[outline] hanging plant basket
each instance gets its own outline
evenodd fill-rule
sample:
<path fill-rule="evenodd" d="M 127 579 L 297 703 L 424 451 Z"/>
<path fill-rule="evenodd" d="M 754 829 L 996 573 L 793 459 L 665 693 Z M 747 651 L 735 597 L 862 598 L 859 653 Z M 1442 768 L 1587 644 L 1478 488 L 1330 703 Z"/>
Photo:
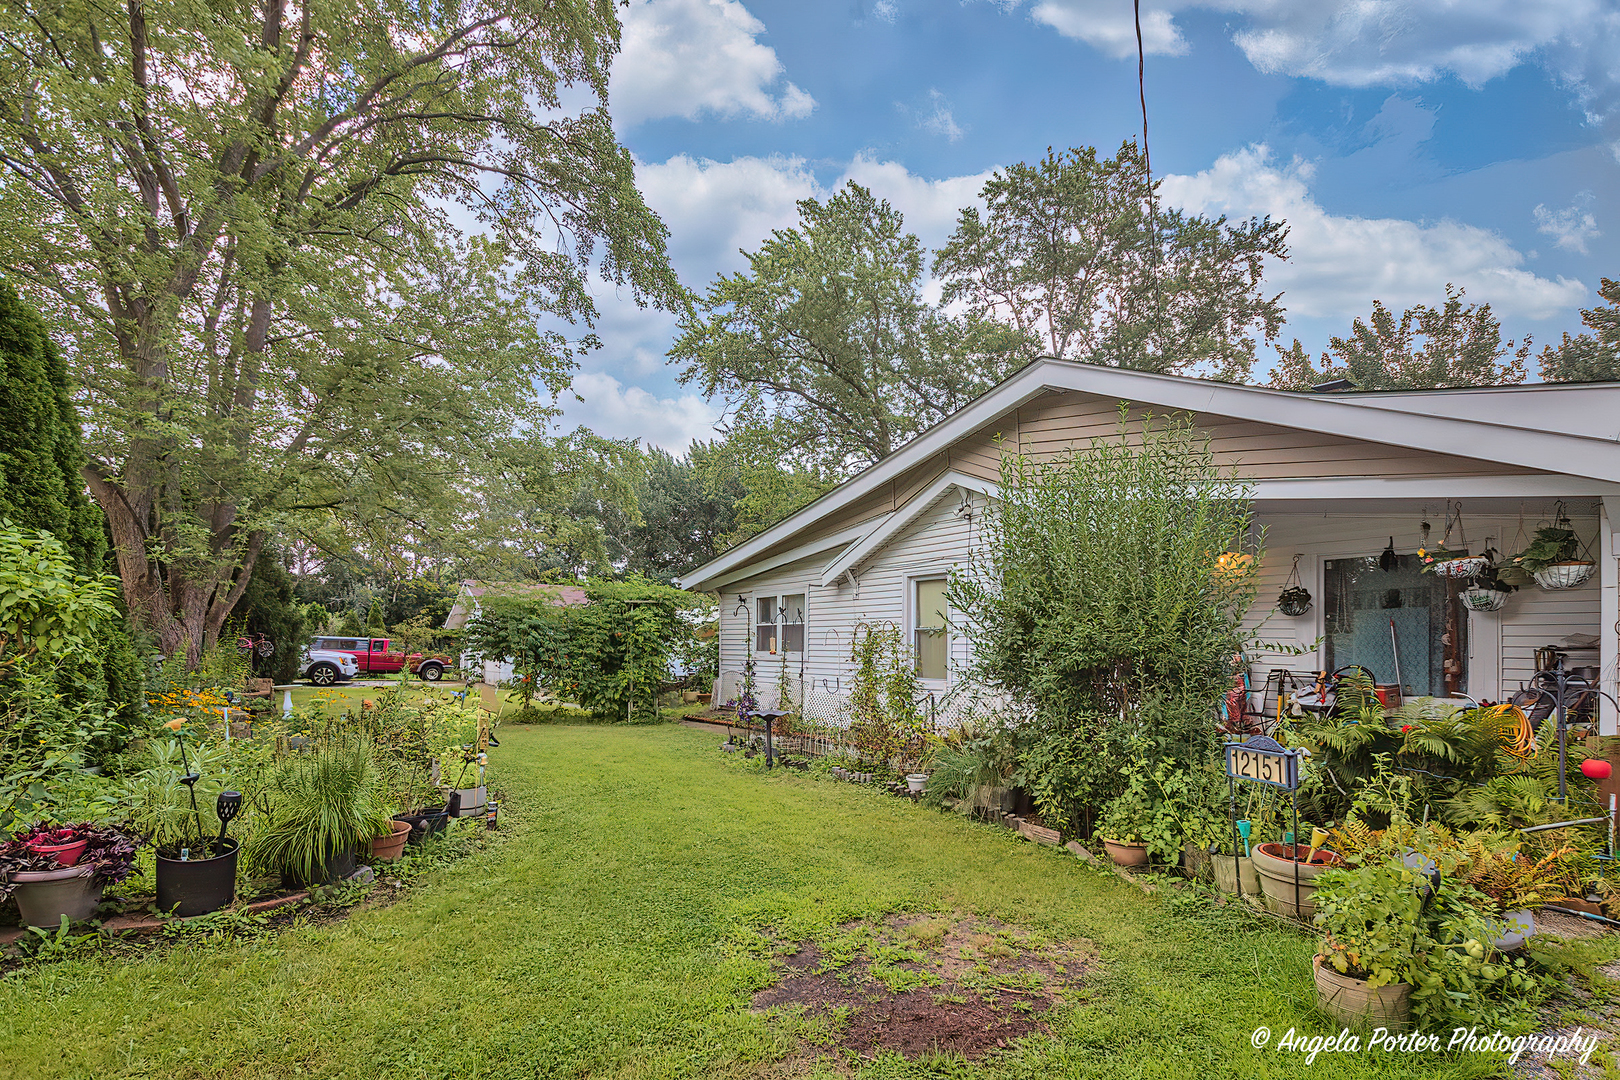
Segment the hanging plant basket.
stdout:
<path fill-rule="evenodd" d="M 1490 566 L 1486 556 L 1465 556 L 1438 562 L 1434 565 L 1433 572 L 1439 577 L 1464 578 L 1472 578 Z"/>
<path fill-rule="evenodd" d="M 1543 590 L 1566 590 L 1578 587 L 1590 579 L 1595 569 L 1595 563 L 1587 561 L 1568 561 L 1550 565 L 1533 573 L 1536 582 Z"/>
<path fill-rule="evenodd" d="M 1505 604 L 1509 593 L 1488 587 L 1472 586 L 1463 591 L 1460 596 L 1463 606 L 1469 610 L 1480 612 L 1490 612 L 1499 611 Z"/>
<path fill-rule="evenodd" d="M 1305 615 L 1312 605 L 1312 598 L 1310 593 L 1302 587 L 1290 587 L 1284 589 L 1278 599 L 1278 609 L 1284 616 L 1297 617 Z"/>

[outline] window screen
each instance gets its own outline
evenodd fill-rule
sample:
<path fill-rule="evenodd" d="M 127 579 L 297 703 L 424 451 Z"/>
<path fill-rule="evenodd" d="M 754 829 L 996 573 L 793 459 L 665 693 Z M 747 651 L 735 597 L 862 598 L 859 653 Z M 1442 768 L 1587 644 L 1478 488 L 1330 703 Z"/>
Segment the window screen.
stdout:
<path fill-rule="evenodd" d="M 914 605 L 914 648 L 918 678 L 943 680 L 947 677 L 948 659 L 948 633 L 946 629 L 945 578 L 919 580 L 915 582 Z"/>
<path fill-rule="evenodd" d="M 780 645 L 783 651 L 794 652 L 802 652 L 804 647 L 805 625 L 805 594 L 788 594 L 781 598 L 782 618 Z"/>
<path fill-rule="evenodd" d="M 759 652 L 777 652 L 777 604 L 775 595 L 756 598 L 756 635 L 755 650 Z"/>

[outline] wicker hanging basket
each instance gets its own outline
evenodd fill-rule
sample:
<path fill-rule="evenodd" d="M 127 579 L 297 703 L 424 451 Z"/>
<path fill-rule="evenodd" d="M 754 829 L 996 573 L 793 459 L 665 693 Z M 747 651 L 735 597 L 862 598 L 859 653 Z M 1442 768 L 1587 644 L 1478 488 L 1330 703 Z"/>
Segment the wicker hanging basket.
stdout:
<path fill-rule="evenodd" d="M 1595 570 L 1595 563 L 1588 561 L 1567 561 L 1548 566 L 1534 573 L 1535 582 L 1544 590 L 1566 590 L 1578 587 L 1590 579 Z"/>
<path fill-rule="evenodd" d="M 1476 576 L 1489 566 L 1489 558 L 1482 556 L 1466 556 L 1434 562 L 1432 572 L 1438 577 L 1469 578 Z"/>
<path fill-rule="evenodd" d="M 1493 612 L 1502 609 L 1509 593 L 1492 588 L 1475 586 L 1464 590 L 1460 595 L 1463 606 L 1469 610 L 1479 612 Z"/>

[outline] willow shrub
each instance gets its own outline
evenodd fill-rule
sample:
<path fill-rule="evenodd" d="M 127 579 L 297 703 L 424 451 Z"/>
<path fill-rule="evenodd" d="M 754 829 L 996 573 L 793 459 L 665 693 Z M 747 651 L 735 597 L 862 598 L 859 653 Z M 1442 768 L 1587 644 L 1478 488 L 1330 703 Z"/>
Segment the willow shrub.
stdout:
<path fill-rule="evenodd" d="M 1123 407 L 1117 434 L 1045 460 L 1012 453 L 1003 456 L 1000 500 L 985 517 L 982 537 L 966 569 L 953 573 L 948 595 L 956 623 L 973 640 L 976 677 L 1007 692 L 1034 715 L 1023 762 L 1025 778 L 1046 814 L 1078 821 L 1121 787 L 1120 774 L 1136 754 L 1204 765 L 1216 751 L 1215 713 L 1234 671 L 1233 661 L 1251 637 L 1243 622 L 1253 598 L 1264 536 L 1252 527 L 1252 488 L 1214 458 L 1207 438 L 1184 417 L 1129 419 Z"/>

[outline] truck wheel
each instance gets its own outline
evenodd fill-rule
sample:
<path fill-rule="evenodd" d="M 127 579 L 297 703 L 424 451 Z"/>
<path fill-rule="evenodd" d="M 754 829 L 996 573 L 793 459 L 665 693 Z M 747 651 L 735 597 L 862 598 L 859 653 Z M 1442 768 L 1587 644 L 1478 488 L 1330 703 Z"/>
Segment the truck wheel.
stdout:
<path fill-rule="evenodd" d="M 336 666 L 328 662 L 323 662 L 312 666 L 307 673 L 312 684 L 319 686 L 330 686 L 335 684 L 339 681 L 340 673 Z"/>
<path fill-rule="evenodd" d="M 418 670 L 419 678 L 426 681 L 436 682 L 441 680 L 443 676 L 443 665 L 435 662 L 421 664 Z"/>

